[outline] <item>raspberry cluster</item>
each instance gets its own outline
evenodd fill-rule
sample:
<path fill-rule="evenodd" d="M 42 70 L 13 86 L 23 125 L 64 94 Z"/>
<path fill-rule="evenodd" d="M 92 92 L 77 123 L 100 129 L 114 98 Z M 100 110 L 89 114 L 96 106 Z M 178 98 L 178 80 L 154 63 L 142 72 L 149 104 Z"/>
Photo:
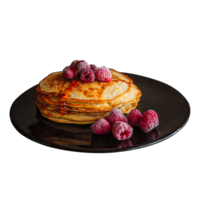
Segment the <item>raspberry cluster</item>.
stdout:
<path fill-rule="evenodd" d="M 98 68 L 97 66 L 93 64 L 89 65 L 86 61 L 82 60 L 78 61 L 79 60 L 74 60 L 71 64 L 71 65 L 64 68 L 63 71 L 63 76 L 67 79 L 71 79 L 75 77 L 79 78 L 82 82 L 89 83 L 94 81 L 95 79 L 95 78 L 100 81 L 106 82 L 110 82 L 112 79 L 112 75 L 110 71 L 107 67 L 103 66 Z"/>
<path fill-rule="evenodd" d="M 157 113 L 153 110 L 149 110 L 147 111 L 142 115 L 140 111 L 136 109 L 132 110 L 128 115 L 126 119 L 126 117 L 122 112 L 122 111 L 116 108 L 114 108 L 106 119 L 101 119 L 92 124 L 91 128 L 93 132 L 100 135 L 105 134 L 111 131 L 112 129 L 112 133 L 116 139 L 120 141 L 129 139 L 132 135 L 134 130 L 132 126 L 139 126 L 141 130 L 145 133 L 150 133 L 153 129 L 159 125 L 159 122 Z"/>

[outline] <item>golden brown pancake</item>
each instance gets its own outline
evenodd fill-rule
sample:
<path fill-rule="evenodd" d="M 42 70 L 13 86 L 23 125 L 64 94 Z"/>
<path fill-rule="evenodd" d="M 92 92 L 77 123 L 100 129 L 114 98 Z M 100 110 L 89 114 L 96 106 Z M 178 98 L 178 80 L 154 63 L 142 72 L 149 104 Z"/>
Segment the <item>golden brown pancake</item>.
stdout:
<path fill-rule="evenodd" d="M 110 69 L 112 76 L 112 81 L 108 82 L 103 82 L 96 80 L 91 83 L 84 83 L 79 80 L 80 79 L 74 78 L 70 80 L 64 78 L 61 72 L 56 72 L 51 74 L 42 80 L 36 88 L 37 93 L 36 100 L 36 104 L 40 111 L 43 116 L 49 119 L 60 123 L 83 124 L 90 124 L 94 122 L 99 119 L 107 117 L 113 108 L 119 108 L 124 114 L 128 114 L 132 109 L 136 108 L 141 96 L 141 92 L 138 88 L 129 77 L 121 73 L 114 70 Z"/>
<path fill-rule="evenodd" d="M 133 81 L 127 76 L 121 73 L 114 70 L 110 70 L 113 76 L 112 81 L 108 82 L 103 82 L 96 80 L 94 82 L 88 83 L 84 83 L 79 80 L 74 78 L 69 80 L 64 78 L 62 74 L 62 72 L 56 72 L 51 74 L 44 79 L 39 83 L 39 89 L 38 87 L 39 92 L 53 96 L 58 98 L 64 101 L 91 102 L 96 103 L 112 101 L 113 100 L 117 97 L 125 93 L 126 92 L 128 92 L 131 87 Z"/>

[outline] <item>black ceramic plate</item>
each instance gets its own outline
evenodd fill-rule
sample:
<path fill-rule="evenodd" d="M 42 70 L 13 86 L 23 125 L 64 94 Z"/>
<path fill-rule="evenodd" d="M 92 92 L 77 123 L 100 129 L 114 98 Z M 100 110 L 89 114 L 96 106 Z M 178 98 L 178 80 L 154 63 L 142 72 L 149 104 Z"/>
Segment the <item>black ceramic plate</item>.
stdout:
<path fill-rule="evenodd" d="M 136 75 L 125 73 L 132 79 L 142 92 L 142 96 L 138 108 L 143 113 L 148 110 L 151 109 L 155 110 L 158 114 L 159 118 L 159 126 L 147 134 L 141 132 L 139 128 L 134 128 L 133 135 L 129 140 L 121 141 L 117 141 L 111 133 L 103 135 L 96 135 L 91 132 L 90 125 L 82 125 L 62 124 L 50 121 L 42 116 L 35 104 L 35 97 L 36 95 L 35 86 L 25 92 L 16 99 L 12 105 L 10 112 L 11 120 L 14 126 L 21 134 L 30 139 L 41 144 L 60 149 L 84 152 L 114 152 L 137 149 L 151 145 L 162 141 L 177 133 L 186 123 L 190 114 L 190 107 L 186 99 L 176 90 L 170 86 L 158 81 L 148 78 Z"/>

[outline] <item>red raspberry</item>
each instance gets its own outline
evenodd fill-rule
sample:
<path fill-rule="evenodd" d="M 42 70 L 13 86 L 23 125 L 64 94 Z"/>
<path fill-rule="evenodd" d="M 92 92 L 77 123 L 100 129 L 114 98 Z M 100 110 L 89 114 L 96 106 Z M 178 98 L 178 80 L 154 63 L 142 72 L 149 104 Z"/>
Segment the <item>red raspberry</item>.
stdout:
<path fill-rule="evenodd" d="M 75 67 L 78 62 L 78 60 L 74 60 L 70 65 L 70 69 L 71 68 Z"/>
<path fill-rule="evenodd" d="M 126 122 L 128 122 L 127 119 L 120 109 L 114 108 L 113 108 L 109 115 L 106 119 L 110 124 L 111 125 L 113 125 L 116 121 L 120 121 L 128 123 Z"/>
<path fill-rule="evenodd" d="M 74 76 L 74 72 L 72 70 L 68 69 L 68 70 L 63 71 L 63 74 L 66 79 L 72 79 Z"/>
<path fill-rule="evenodd" d="M 153 129 L 159 125 L 159 122 L 157 113 L 153 110 L 149 110 L 145 112 L 141 118 L 140 125 L 141 130 L 145 133 L 147 133 L 151 131 Z"/>
<path fill-rule="evenodd" d="M 81 74 L 82 71 L 87 69 L 91 69 L 90 68 L 89 64 L 85 61 L 79 61 L 76 66 L 77 66 L 78 72 L 78 74 Z"/>
<path fill-rule="evenodd" d="M 65 65 L 65 66 L 60 69 L 64 72 L 63 73 L 64 77 L 69 79 L 73 78 L 73 77 L 78 75 L 77 68 L 78 67 L 73 67 L 69 65 Z"/>
<path fill-rule="evenodd" d="M 107 67 L 103 66 L 103 67 L 98 68 L 96 74 L 95 72 L 96 79 L 101 80 L 99 81 L 110 82 L 112 79 L 112 75 L 110 71 Z"/>
<path fill-rule="evenodd" d="M 90 67 L 93 71 L 95 74 L 97 72 L 98 68 L 96 65 L 92 64 L 91 63 Z"/>
<path fill-rule="evenodd" d="M 82 71 L 80 76 L 80 80 L 86 83 L 89 83 L 94 81 L 95 80 L 95 76 L 93 71 L 91 69 L 87 69 Z"/>
<path fill-rule="evenodd" d="M 91 128 L 94 133 L 97 134 L 105 134 L 111 131 L 111 127 L 109 123 L 103 118 L 101 119 L 100 119 L 93 124 L 92 124 Z"/>
<path fill-rule="evenodd" d="M 133 128 L 128 124 L 124 122 L 118 121 L 116 121 L 113 125 L 112 132 L 114 136 L 117 140 L 124 140 L 128 139 L 132 136 L 133 130 Z"/>
<path fill-rule="evenodd" d="M 136 109 L 135 109 L 131 110 L 131 111 L 128 115 L 128 117 L 127 115 L 128 122 L 131 126 L 135 126 L 139 125 L 142 115 L 140 111 Z"/>
<path fill-rule="evenodd" d="M 78 74 L 78 71 L 76 66 L 69 69 L 72 70 L 74 73 L 75 78 Z"/>

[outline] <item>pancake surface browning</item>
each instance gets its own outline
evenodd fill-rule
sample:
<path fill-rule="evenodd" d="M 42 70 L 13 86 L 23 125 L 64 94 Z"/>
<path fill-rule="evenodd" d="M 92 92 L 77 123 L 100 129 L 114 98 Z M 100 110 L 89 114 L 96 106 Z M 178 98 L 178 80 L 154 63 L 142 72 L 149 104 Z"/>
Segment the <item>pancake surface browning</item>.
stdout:
<path fill-rule="evenodd" d="M 53 121 L 61 123 L 82 124 L 90 124 L 101 118 L 107 117 L 113 108 L 119 108 L 124 114 L 128 114 L 132 109 L 136 108 L 141 96 L 141 92 L 138 88 L 129 77 L 121 73 L 114 70 L 110 69 L 112 76 L 112 81 L 108 82 L 103 82 L 96 80 L 90 83 L 84 83 L 79 80 L 75 78 L 70 80 L 63 77 L 62 72 L 56 72 L 51 74 L 42 80 L 36 88 L 37 93 L 36 100 L 36 104 L 40 111 L 43 116 Z"/>

